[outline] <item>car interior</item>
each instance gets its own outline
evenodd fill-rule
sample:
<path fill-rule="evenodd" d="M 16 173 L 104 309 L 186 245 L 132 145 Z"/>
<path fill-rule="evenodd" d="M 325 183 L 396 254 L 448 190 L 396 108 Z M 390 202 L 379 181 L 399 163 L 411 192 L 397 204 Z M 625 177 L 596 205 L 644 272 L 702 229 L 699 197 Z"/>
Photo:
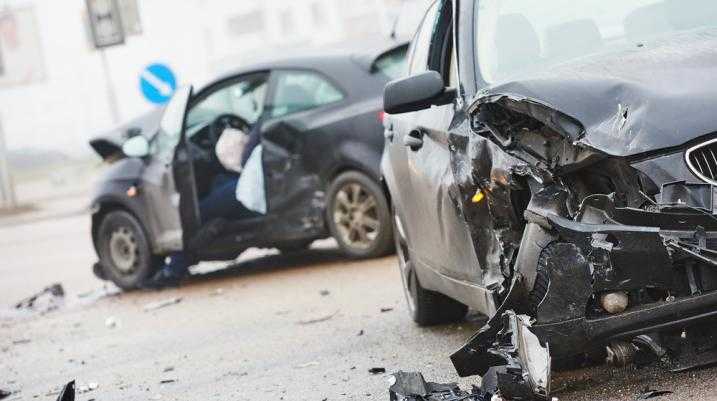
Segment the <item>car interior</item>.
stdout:
<path fill-rule="evenodd" d="M 210 88 L 209 93 L 198 97 L 191 103 L 187 118 L 187 132 L 188 144 L 193 161 L 195 173 L 197 192 L 200 199 L 210 191 L 214 180 L 219 174 L 239 174 L 225 169 L 217 159 L 215 150 L 217 142 L 225 129 L 231 128 L 240 130 L 248 135 L 263 112 L 266 93 L 268 74 L 255 74 L 255 75 L 224 83 L 218 88 Z"/>

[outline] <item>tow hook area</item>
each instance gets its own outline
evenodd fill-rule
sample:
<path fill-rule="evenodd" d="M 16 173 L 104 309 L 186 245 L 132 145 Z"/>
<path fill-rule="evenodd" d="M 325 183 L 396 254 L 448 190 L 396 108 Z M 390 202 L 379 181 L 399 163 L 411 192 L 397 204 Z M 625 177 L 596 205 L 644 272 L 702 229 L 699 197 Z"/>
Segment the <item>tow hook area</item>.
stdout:
<path fill-rule="evenodd" d="M 427 383 L 421 374 L 400 372 L 392 376 L 395 380 L 390 389 L 390 401 L 453 401 L 461 400 L 484 401 L 509 400 L 549 400 L 551 361 L 547 344 L 543 345 L 532 331 L 530 317 L 526 315 L 518 315 L 512 311 L 507 311 L 496 320 L 488 323 L 470 343 L 478 346 L 467 350 L 471 360 L 471 366 L 482 378 L 480 387 L 474 386 L 469 392 L 462 390 L 455 384 Z M 460 364 L 463 351 L 452 356 L 454 364 Z"/>
<path fill-rule="evenodd" d="M 717 364 L 717 335 L 714 331 L 714 323 L 708 324 L 693 325 L 682 329 L 644 334 L 637 336 L 630 341 L 622 340 L 611 342 L 606 348 L 606 361 L 610 366 L 621 367 L 631 365 L 642 366 L 656 364 L 666 370 L 677 373 Z"/>

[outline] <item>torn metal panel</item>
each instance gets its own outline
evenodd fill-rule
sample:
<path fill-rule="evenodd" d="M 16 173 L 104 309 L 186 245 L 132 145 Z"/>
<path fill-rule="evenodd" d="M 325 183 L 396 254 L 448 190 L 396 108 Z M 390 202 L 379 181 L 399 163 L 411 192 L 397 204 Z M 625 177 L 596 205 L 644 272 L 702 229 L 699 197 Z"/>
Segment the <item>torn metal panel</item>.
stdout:
<path fill-rule="evenodd" d="M 487 288 L 501 287 L 511 277 L 513 262 L 520 244 L 524 224 L 520 205 L 525 202 L 523 183 L 513 178 L 512 170 L 523 162 L 503 152 L 494 144 L 488 140 L 469 131 L 455 130 L 449 137 L 449 146 L 451 150 L 450 162 L 457 191 L 460 195 L 460 212 L 466 222 L 483 278 L 482 283 Z M 481 190 L 486 194 L 484 202 L 474 203 L 473 198 L 477 190 Z"/>
<path fill-rule="evenodd" d="M 537 336 L 532 332 L 530 317 L 525 315 L 518 315 L 512 311 L 507 311 L 498 318 L 492 319 L 465 347 L 453 354 L 451 358 L 460 376 L 477 374 L 483 377 L 482 391 L 492 394 L 497 394 L 506 399 L 547 399 L 550 391 L 551 358 L 547 344 L 543 345 Z"/>
<path fill-rule="evenodd" d="M 496 312 L 484 326 L 472 337 L 467 341 L 465 345 L 451 355 L 451 360 L 459 376 L 464 377 L 476 375 L 484 375 L 487 371 L 488 367 L 482 366 L 475 364 L 475 358 L 486 353 L 488 349 L 492 344 L 502 327 L 502 323 L 503 315 L 510 310 L 521 312 L 528 312 L 527 295 L 521 274 L 516 274 L 512 281 L 511 285 L 503 301 Z"/>

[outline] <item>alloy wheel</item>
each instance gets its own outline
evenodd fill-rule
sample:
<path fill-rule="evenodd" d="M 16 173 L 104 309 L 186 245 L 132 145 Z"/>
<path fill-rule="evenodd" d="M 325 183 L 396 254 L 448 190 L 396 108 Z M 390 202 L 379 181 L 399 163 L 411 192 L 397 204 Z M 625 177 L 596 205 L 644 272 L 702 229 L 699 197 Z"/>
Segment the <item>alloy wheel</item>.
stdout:
<path fill-rule="evenodd" d="M 337 192 L 336 201 L 334 205 L 333 218 L 342 241 L 349 246 L 360 249 L 368 249 L 373 245 L 381 230 L 381 226 L 378 214 L 378 208 L 376 198 L 362 186 L 357 183 L 350 183 L 345 185 Z"/>

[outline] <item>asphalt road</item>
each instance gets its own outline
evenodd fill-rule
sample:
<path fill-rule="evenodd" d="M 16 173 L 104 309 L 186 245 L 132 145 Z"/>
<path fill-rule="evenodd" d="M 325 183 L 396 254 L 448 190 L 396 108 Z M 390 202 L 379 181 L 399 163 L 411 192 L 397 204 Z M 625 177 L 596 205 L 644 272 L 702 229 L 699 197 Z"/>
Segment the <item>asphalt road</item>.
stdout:
<path fill-rule="evenodd" d="M 180 290 L 119 294 L 91 276 L 90 267 L 95 258 L 88 238 L 89 218 L 82 215 L 4 227 L 0 224 L 0 389 L 16 391 L 9 400 L 54 400 L 58 386 L 74 378 L 81 384 L 97 383 L 98 388 L 77 397 L 82 400 L 387 400 L 387 374 L 369 374 L 369 368 L 384 367 L 388 373 L 399 370 L 421 370 L 431 381 L 457 381 L 447 356 L 480 327 L 481 319 L 474 317 L 463 324 L 426 329 L 416 328 L 407 317 L 394 257 L 365 261 L 346 261 L 328 245 L 293 256 L 281 256 L 271 252 L 252 252 L 230 266 L 206 265 Z M 716 400 L 715 368 L 677 375 L 650 369 L 614 370 L 598 367 L 554 374 L 553 387 L 560 400 L 635 400 L 646 388 L 675 391 L 657 400 Z M 44 314 L 12 312 L 8 306 L 54 282 L 62 283 L 68 295 L 59 309 Z M 182 298 L 180 302 L 154 311 L 144 311 L 146 304 L 176 297 Z M 461 379 L 460 384 L 478 383 L 475 379 Z"/>

